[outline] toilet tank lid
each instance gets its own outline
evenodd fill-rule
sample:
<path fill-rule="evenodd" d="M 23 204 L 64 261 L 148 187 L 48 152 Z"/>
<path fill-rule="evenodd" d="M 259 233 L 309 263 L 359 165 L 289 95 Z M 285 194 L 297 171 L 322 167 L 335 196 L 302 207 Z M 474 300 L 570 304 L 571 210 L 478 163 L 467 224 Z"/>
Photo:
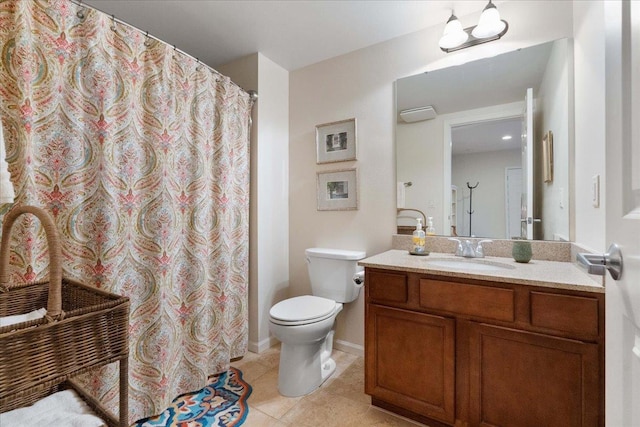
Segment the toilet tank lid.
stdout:
<path fill-rule="evenodd" d="M 360 260 L 366 258 L 366 252 L 362 251 L 344 250 L 339 249 L 319 248 L 308 248 L 305 252 L 307 256 L 314 257 L 334 259 L 343 260 Z"/>

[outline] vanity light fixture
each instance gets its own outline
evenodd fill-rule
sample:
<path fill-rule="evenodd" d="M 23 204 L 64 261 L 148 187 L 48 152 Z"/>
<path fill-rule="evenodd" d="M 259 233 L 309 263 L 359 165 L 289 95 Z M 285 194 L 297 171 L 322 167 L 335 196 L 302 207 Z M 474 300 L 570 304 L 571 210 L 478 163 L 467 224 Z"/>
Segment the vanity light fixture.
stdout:
<path fill-rule="evenodd" d="M 440 40 L 439 44 L 442 50 L 453 49 L 464 44 L 468 40 L 469 34 L 463 29 L 462 25 L 455 15 L 452 13 L 446 24 L 443 35 Z"/>
<path fill-rule="evenodd" d="M 508 24 L 505 20 L 501 20 L 496 6 L 490 0 L 481 15 L 478 25 L 462 29 L 462 25 L 453 13 L 448 20 L 444 30 L 443 35 L 440 39 L 439 44 L 441 50 L 448 53 L 465 48 L 499 39 L 508 31 Z"/>

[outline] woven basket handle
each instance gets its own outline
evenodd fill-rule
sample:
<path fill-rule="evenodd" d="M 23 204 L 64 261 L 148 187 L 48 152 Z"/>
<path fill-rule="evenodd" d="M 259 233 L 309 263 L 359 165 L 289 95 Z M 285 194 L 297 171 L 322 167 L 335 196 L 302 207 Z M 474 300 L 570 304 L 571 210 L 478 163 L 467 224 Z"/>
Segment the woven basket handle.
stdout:
<path fill-rule="evenodd" d="M 0 288 L 9 288 L 9 254 L 10 250 L 9 246 L 11 229 L 17 218 L 21 215 L 26 213 L 30 213 L 36 216 L 40 221 L 45 231 L 47 241 L 50 260 L 49 271 L 49 289 L 47 311 L 47 316 L 53 319 L 57 319 L 61 317 L 62 312 L 61 301 L 61 292 L 62 272 L 60 260 L 61 256 L 60 242 L 56 226 L 50 215 L 42 209 L 34 206 L 26 205 L 15 205 L 5 216 L 2 228 L 2 238 L 0 244 Z"/>

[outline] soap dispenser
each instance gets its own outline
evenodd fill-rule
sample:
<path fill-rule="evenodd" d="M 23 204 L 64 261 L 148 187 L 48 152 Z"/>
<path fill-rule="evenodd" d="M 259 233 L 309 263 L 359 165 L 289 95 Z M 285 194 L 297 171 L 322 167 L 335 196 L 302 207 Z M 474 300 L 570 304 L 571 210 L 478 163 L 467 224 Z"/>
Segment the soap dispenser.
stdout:
<path fill-rule="evenodd" d="M 417 217 L 417 223 L 416 228 L 412 235 L 413 249 L 411 253 L 417 255 L 422 255 L 426 253 L 425 238 L 425 233 L 422 228 L 422 219 Z"/>
<path fill-rule="evenodd" d="M 433 225 L 433 217 L 428 217 L 428 219 L 426 231 L 426 235 L 430 236 L 434 236 L 436 234 L 435 229 Z"/>

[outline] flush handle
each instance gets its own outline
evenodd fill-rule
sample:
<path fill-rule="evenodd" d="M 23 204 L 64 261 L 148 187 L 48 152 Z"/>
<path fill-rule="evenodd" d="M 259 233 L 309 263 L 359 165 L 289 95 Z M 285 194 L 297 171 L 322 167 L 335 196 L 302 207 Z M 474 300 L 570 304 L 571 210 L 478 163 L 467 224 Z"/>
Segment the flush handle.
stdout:
<path fill-rule="evenodd" d="M 356 288 L 360 288 L 364 286 L 365 277 L 365 273 L 364 271 L 360 271 L 353 275 L 353 281 Z"/>
<path fill-rule="evenodd" d="M 618 245 L 614 243 L 609 248 L 607 253 L 603 254 L 577 253 L 577 260 L 580 264 L 582 266 L 586 268 L 589 274 L 592 274 L 604 276 L 607 270 L 608 270 L 614 280 L 620 280 L 623 270 L 623 260 L 621 251 Z"/>

